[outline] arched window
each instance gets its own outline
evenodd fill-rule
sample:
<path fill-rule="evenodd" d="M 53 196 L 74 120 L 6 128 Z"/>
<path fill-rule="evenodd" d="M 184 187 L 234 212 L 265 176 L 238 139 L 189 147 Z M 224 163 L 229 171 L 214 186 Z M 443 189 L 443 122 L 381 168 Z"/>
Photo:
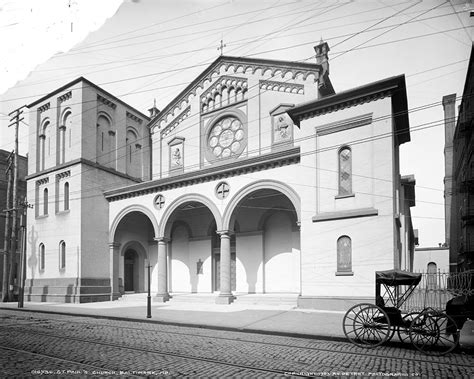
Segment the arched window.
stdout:
<path fill-rule="evenodd" d="M 39 246 L 39 270 L 42 271 L 45 269 L 45 247 L 43 243 L 42 242 Z"/>
<path fill-rule="evenodd" d="M 337 273 L 352 273 L 352 245 L 351 238 L 347 236 L 341 236 L 337 241 Z"/>
<path fill-rule="evenodd" d="M 43 192 L 43 215 L 48 215 L 48 190 L 46 187 Z"/>
<path fill-rule="evenodd" d="M 96 157 L 96 162 L 102 165 L 107 166 L 111 166 L 116 162 L 111 162 L 110 154 L 111 150 L 110 136 L 109 132 L 112 132 L 111 127 L 111 123 L 109 118 L 103 115 L 99 115 L 97 122 L 97 134 Z"/>
<path fill-rule="evenodd" d="M 66 266 L 66 243 L 63 241 L 61 241 L 59 245 L 59 267 L 60 269 L 64 269 Z"/>
<path fill-rule="evenodd" d="M 437 271 L 437 267 L 436 263 L 433 262 L 429 262 L 427 266 L 427 288 L 430 289 L 435 289 L 437 286 L 437 276 L 436 278 Z"/>
<path fill-rule="evenodd" d="M 69 183 L 67 182 L 65 183 L 64 184 L 64 210 L 69 210 Z"/>
<path fill-rule="evenodd" d="M 50 135 L 49 137 L 50 131 L 50 125 L 49 121 L 46 121 L 42 127 L 41 132 L 39 136 L 39 170 L 44 170 L 46 167 L 46 162 L 45 162 L 47 153 L 49 156 L 50 142 Z"/>
<path fill-rule="evenodd" d="M 338 192 L 339 196 L 352 195 L 352 155 L 350 147 L 344 147 L 339 150 L 338 156 L 339 164 L 339 168 L 338 177 L 339 175 Z"/>
<path fill-rule="evenodd" d="M 133 177 L 141 177 L 141 163 L 140 150 L 139 137 L 137 133 L 132 129 L 128 129 L 126 135 L 126 173 Z"/>
<path fill-rule="evenodd" d="M 67 156 L 66 141 L 66 137 L 68 132 L 70 137 L 71 129 L 71 124 L 72 120 L 71 113 L 70 111 L 64 115 L 62 124 L 60 127 L 59 131 L 60 151 L 59 162 L 60 164 L 65 163 L 68 158 Z"/>

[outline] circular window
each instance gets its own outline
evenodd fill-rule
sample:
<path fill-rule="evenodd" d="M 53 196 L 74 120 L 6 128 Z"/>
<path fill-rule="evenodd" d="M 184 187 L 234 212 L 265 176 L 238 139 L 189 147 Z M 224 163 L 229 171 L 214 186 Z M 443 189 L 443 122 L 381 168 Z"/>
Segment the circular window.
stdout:
<path fill-rule="evenodd" d="M 241 121 L 237 117 L 231 116 L 220 119 L 211 129 L 208 138 L 208 145 L 212 155 L 216 158 L 227 158 L 237 156 L 242 152 L 244 143 L 243 140 L 245 136 L 245 130 Z"/>

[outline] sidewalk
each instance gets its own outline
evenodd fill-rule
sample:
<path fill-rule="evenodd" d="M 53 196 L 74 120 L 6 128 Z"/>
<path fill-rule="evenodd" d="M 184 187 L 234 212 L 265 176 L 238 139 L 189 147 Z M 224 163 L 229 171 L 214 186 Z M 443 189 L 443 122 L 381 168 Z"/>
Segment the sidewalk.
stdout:
<path fill-rule="evenodd" d="M 25 302 L 23 310 L 28 311 L 84 316 L 122 320 L 133 320 L 141 322 L 153 322 L 178 325 L 255 332 L 293 336 L 300 336 L 330 339 L 346 340 L 342 329 L 342 321 L 345 312 L 303 309 L 296 309 L 289 305 L 252 305 L 238 304 L 224 305 L 196 303 L 152 303 L 151 310 L 152 318 L 146 318 L 147 311 L 146 299 L 136 299 L 138 300 L 73 304 Z M 0 314 L 2 309 L 19 310 L 16 303 L 0 303 Z"/>

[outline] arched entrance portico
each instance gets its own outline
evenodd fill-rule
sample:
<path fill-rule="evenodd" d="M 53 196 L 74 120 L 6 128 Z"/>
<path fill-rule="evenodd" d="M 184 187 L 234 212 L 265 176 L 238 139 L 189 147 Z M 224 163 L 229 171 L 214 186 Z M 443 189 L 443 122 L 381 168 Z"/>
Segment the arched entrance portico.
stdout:
<path fill-rule="evenodd" d="M 252 183 L 239 191 L 230 201 L 223 218 L 223 224 L 235 234 L 236 266 L 236 291 L 247 293 L 300 293 L 300 268 L 301 262 L 299 222 L 300 218 L 300 204 L 298 195 L 288 186 L 277 181 L 269 180 Z"/>
<path fill-rule="evenodd" d="M 211 225 L 221 224 L 221 216 L 216 206 L 204 196 L 196 194 L 189 194 L 181 197 L 174 201 L 164 213 L 160 227 L 160 239 L 164 242 L 158 246 L 162 246 L 161 254 L 164 254 L 163 261 L 167 258 L 168 264 L 167 274 L 159 271 L 159 275 L 167 277 L 167 283 L 170 293 L 213 293 L 213 271 L 212 242 L 213 236 L 208 234 Z"/>
<path fill-rule="evenodd" d="M 151 213 L 148 209 L 137 206 L 133 206 L 123 210 L 116 218 L 112 224 L 110 235 L 112 241 L 110 244 L 110 275 L 113 289 L 112 294 L 112 299 L 116 299 L 121 295 L 125 293 L 138 292 L 145 292 L 148 286 L 147 267 L 147 262 L 150 263 L 152 272 L 156 274 L 157 256 L 157 245 L 154 238 L 157 227 L 156 221 Z M 154 275 L 152 275 L 150 284 L 153 291 L 157 291 L 157 281 L 153 279 Z"/>

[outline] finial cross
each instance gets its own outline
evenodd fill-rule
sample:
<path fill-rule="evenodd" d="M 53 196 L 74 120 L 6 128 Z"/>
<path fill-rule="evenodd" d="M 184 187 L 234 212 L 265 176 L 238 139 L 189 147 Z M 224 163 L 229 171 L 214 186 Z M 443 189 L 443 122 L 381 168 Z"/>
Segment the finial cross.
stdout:
<path fill-rule="evenodd" d="M 220 54 L 222 57 L 223 53 L 224 47 L 226 47 L 226 44 L 223 43 L 223 39 L 220 40 L 220 46 L 216 49 L 219 50 L 220 50 Z"/>

